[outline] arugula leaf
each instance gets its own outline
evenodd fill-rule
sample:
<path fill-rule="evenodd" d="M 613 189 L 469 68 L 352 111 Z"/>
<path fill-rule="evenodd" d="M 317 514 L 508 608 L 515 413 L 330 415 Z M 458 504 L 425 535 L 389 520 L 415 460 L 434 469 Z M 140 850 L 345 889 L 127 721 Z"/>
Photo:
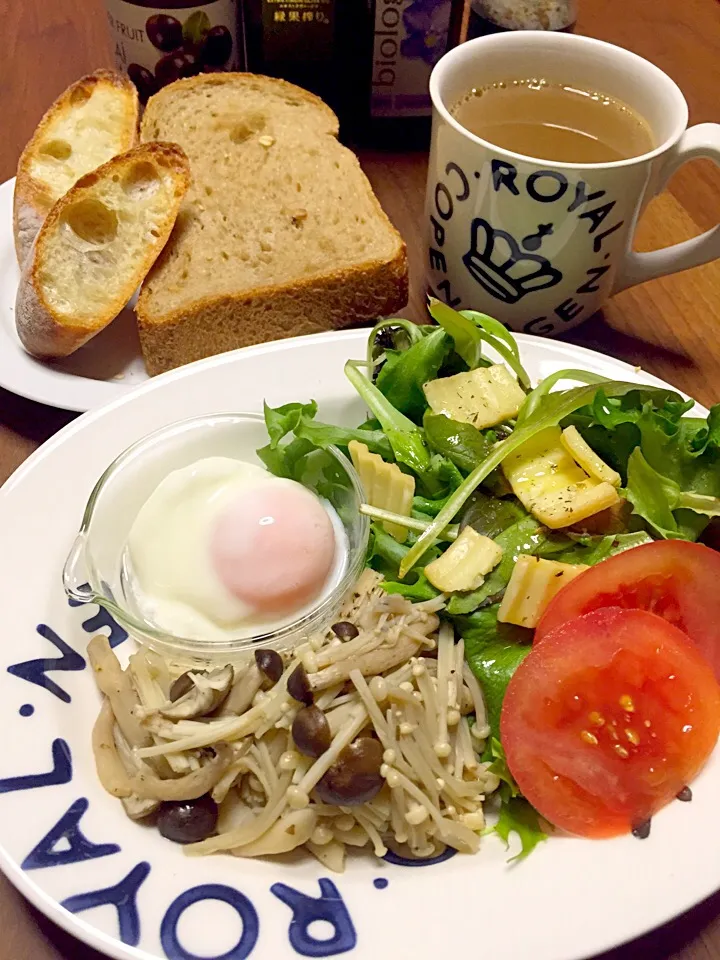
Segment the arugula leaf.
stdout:
<path fill-rule="evenodd" d="M 423 384 L 435 378 L 451 346 L 451 340 L 442 328 L 437 328 L 433 332 L 412 344 L 407 350 L 395 354 L 383 365 L 376 379 L 376 385 L 395 408 L 413 420 L 419 422 L 428 406 L 423 389 Z"/>
<path fill-rule="evenodd" d="M 452 618 L 457 631 L 465 643 L 465 659 L 481 685 L 485 701 L 489 724 L 494 736 L 499 737 L 499 723 L 502 704 L 509 681 L 519 665 L 531 649 L 530 643 L 532 631 L 509 624 L 499 623 L 497 619 L 499 603 L 477 611 L 469 616 Z"/>
<path fill-rule="evenodd" d="M 359 369 L 355 361 L 347 361 L 345 368 L 346 375 L 373 415 L 379 422 L 393 450 L 396 460 L 402 462 L 421 478 L 425 478 L 430 466 L 430 454 L 426 447 L 422 433 L 419 427 L 395 408 L 385 396 Z"/>
<path fill-rule="evenodd" d="M 510 437 L 496 444 L 492 454 L 468 476 L 449 499 L 434 521 L 419 538 L 404 560 L 400 570 L 401 575 L 417 563 L 436 538 L 438 532 L 450 523 L 482 481 L 509 455 L 542 430 L 557 425 L 566 417 L 592 402 L 599 385 L 593 384 L 551 394 L 544 398 L 543 403 L 529 416 L 517 425 Z M 605 381 L 602 386 L 607 396 L 621 396 L 637 388 L 636 384 L 612 381 Z M 668 391 L 658 390 L 665 397 Z"/>
<path fill-rule="evenodd" d="M 409 548 L 399 543 L 377 523 L 372 523 L 372 538 L 367 560 L 368 565 L 383 575 L 385 579 L 382 585 L 386 592 L 399 594 L 415 601 L 429 600 L 439 595 L 439 591 L 428 581 L 423 568 L 412 569 L 401 581 L 398 576 L 398 568 Z M 440 555 L 441 547 L 435 547 L 431 553 L 431 560 Z"/>
<path fill-rule="evenodd" d="M 297 479 L 297 474 L 302 468 L 303 461 L 316 449 L 311 442 L 303 439 L 294 438 L 290 441 L 273 447 L 271 443 L 257 450 L 257 454 L 270 472 L 276 476 L 291 479 Z"/>
<path fill-rule="evenodd" d="M 531 854 L 540 842 L 546 840 L 548 835 L 544 829 L 537 811 L 522 797 L 517 796 L 509 799 L 501 805 L 498 821 L 491 831 L 497 834 L 509 848 L 510 833 L 516 833 L 519 837 L 521 844 L 521 851 L 509 859 L 509 863 L 521 861 Z"/>
<path fill-rule="evenodd" d="M 302 416 L 312 419 L 317 411 L 317 404 L 314 400 L 304 404 L 298 402 L 285 404 L 275 408 L 269 407 L 265 402 L 263 408 L 266 427 L 270 440 L 270 449 L 275 450 L 282 439 L 289 433 L 294 431 Z"/>
<path fill-rule="evenodd" d="M 515 373 L 524 389 L 530 388 L 530 380 L 519 359 L 519 350 L 513 336 L 499 322 L 488 316 L 474 311 L 456 311 L 443 302 L 431 297 L 428 308 L 431 315 L 446 331 L 454 342 L 455 350 L 471 369 L 487 363 L 482 356 L 483 343 L 488 343 L 502 358 Z"/>
<path fill-rule="evenodd" d="M 365 427 L 355 428 L 348 428 L 322 423 L 309 418 L 302 414 L 294 429 L 296 437 L 310 441 L 315 446 L 325 449 L 331 445 L 346 448 L 353 439 L 366 445 L 371 452 L 376 453 L 383 457 L 386 461 L 393 462 L 395 458 L 392 447 L 384 433 L 380 430 L 373 430 Z"/>
<path fill-rule="evenodd" d="M 437 415 L 426 411 L 423 420 L 426 441 L 430 448 L 448 459 L 465 474 L 469 473 L 489 455 L 497 438 L 493 431 L 481 432 L 471 424 L 459 422 L 443 415 Z"/>

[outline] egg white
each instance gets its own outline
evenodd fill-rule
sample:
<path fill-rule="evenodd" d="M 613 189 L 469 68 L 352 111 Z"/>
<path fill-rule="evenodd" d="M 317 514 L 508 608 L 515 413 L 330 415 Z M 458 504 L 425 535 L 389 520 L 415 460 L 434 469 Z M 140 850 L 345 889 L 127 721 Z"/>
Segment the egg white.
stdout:
<path fill-rule="evenodd" d="M 258 487 L 294 485 L 294 481 L 274 477 L 259 466 L 225 457 L 210 457 L 170 473 L 157 487 L 140 510 L 130 530 L 127 545 L 130 586 L 141 615 L 155 627 L 174 635 L 194 639 L 226 641 L 277 628 L 309 612 L 339 581 L 345 568 L 347 554 L 345 532 L 331 505 L 321 500 L 333 524 L 336 547 L 333 567 L 319 596 L 304 609 L 283 617 L 259 613 L 230 593 L 214 571 L 210 558 L 210 539 L 217 517 L 231 501 Z"/>

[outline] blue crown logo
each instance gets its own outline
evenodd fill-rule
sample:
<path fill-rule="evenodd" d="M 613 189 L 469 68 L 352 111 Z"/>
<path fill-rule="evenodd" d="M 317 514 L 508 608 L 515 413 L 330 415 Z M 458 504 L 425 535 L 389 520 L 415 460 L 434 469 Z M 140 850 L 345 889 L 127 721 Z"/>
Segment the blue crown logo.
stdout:
<path fill-rule="evenodd" d="M 562 273 L 551 265 L 545 257 L 528 251 L 539 250 L 544 237 L 553 234 L 552 224 L 540 224 L 536 233 L 527 236 L 519 243 L 506 231 L 495 229 L 483 218 L 474 218 L 471 227 L 471 247 L 463 257 L 464 264 L 473 277 L 495 298 L 505 303 L 515 303 L 528 293 L 556 285 L 562 278 Z"/>

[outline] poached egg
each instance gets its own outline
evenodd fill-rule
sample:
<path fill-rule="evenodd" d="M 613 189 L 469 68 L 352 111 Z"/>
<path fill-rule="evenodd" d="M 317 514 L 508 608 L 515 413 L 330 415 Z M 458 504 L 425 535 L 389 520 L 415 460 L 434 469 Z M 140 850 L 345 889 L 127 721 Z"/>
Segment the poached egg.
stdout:
<path fill-rule="evenodd" d="M 295 481 L 275 477 L 257 465 L 225 457 L 209 457 L 172 472 L 161 481 L 139 511 L 128 536 L 126 566 L 130 588 L 141 614 L 157 628 L 176 635 L 203 640 L 235 640 L 276 629 L 311 611 L 340 580 L 346 564 L 347 548 L 344 529 L 332 506 Z"/>

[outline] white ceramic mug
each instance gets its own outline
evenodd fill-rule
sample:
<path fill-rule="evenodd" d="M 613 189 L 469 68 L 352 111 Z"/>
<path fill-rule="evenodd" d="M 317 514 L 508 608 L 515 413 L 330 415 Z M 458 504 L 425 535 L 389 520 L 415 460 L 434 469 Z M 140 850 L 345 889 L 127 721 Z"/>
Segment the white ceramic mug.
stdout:
<path fill-rule="evenodd" d="M 636 222 L 651 198 L 660 192 L 681 163 L 705 156 L 720 164 L 720 125 L 705 123 L 688 129 L 688 106 L 678 86 L 655 65 L 620 47 L 577 35 L 537 31 L 520 31 L 474 39 L 448 52 L 435 67 L 429 83 L 434 115 L 426 202 L 428 291 L 456 308 L 475 308 L 498 318 L 515 330 L 541 334 L 557 334 L 585 320 L 612 294 L 646 280 L 696 266 L 720 257 L 720 226 L 700 236 L 656 252 L 640 254 L 631 251 Z M 473 88 L 499 81 L 537 77 L 603 93 L 626 102 L 648 121 L 657 145 L 651 152 L 623 161 L 593 164 L 547 162 L 506 151 L 464 129 L 450 113 L 455 104 Z"/>

